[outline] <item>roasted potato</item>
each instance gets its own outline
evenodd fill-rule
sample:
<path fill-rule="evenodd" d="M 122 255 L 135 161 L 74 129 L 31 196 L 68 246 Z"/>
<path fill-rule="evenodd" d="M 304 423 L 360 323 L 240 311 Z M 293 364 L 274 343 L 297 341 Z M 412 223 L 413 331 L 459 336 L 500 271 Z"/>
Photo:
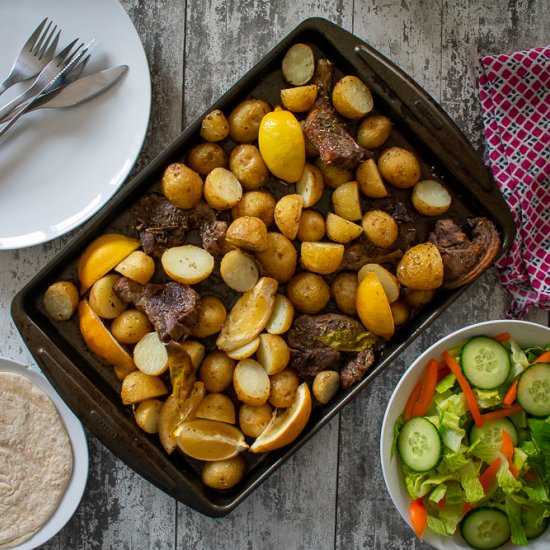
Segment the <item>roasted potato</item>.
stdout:
<path fill-rule="evenodd" d="M 358 164 L 355 175 L 361 191 L 366 197 L 373 198 L 382 198 L 387 196 L 388 192 L 384 182 L 381 176 L 375 161 L 372 158 Z"/>
<path fill-rule="evenodd" d="M 322 198 L 324 187 L 324 180 L 322 172 L 317 166 L 310 164 L 306 164 L 302 175 L 300 179 L 296 184 L 296 191 L 302 198 L 303 204 L 303 208 L 309 208 L 317 203 Z"/>
<path fill-rule="evenodd" d="M 113 319 L 122 313 L 127 308 L 127 303 L 120 298 L 113 290 L 113 286 L 120 277 L 118 274 L 109 274 L 102 277 L 95 282 L 90 289 L 89 300 L 90 307 L 94 310 L 96 314 L 105 319 Z"/>
<path fill-rule="evenodd" d="M 452 199 L 450 192 L 439 182 L 434 180 L 422 180 L 415 185 L 412 192 L 411 199 L 414 208 L 421 214 L 427 216 L 438 216 L 443 214 L 451 207 Z"/>
<path fill-rule="evenodd" d="M 233 377 L 233 386 L 238 399 L 242 402 L 252 405 L 261 405 L 267 402 L 270 394 L 270 390 L 271 386 L 270 379 L 262 365 L 253 359 L 248 358 L 238 362 L 234 370 Z"/>
<path fill-rule="evenodd" d="M 359 237 L 363 232 L 363 228 L 356 224 L 336 214 L 329 212 L 326 218 L 326 227 L 327 237 L 331 240 L 338 243 L 346 244 Z"/>
<path fill-rule="evenodd" d="M 123 344 L 135 344 L 149 332 L 152 330 L 152 326 L 147 316 L 142 312 L 135 309 L 127 309 L 114 319 L 111 324 L 111 332 L 118 341 Z"/>
<path fill-rule="evenodd" d="M 190 168 L 199 174 L 205 176 L 215 168 L 223 167 L 224 169 L 228 164 L 228 157 L 226 152 L 219 144 L 210 142 L 203 142 L 193 147 L 189 152 L 187 158 L 187 162 Z"/>
<path fill-rule="evenodd" d="M 328 285 L 324 279 L 319 275 L 311 272 L 301 272 L 293 277 L 286 285 L 287 296 L 294 306 L 302 313 L 313 314 L 317 313 L 323 309 L 327 304 L 330 298 L 330 290 Z"/>
<path fill-rule="evenodd" d="M 256 357 L 258 361 L 264 368 L 269 376 L 275 374 L 286 368 L 290 360 L 290 349 L 284 338 L 275 334 L 264 333 L 259 336 L 260 342 L 256 353 Z"/>
<path fill-rule="evenodd" d="M 229 165 L 230 169 L 245 189 L 251 190 L 255 190 L 261 187 L 267 180 L 269 176 L 268 170 L 258 149 L 255 145 L 249 144 L 241 144 L 232 149 L 229 160 Z"/>
<path fill-rule="evenodd" d="M 433 298 L 435 294 L 435 290 L 431 289 L 425 290 L 421 290 L 409 288 L 404 288 L 404 298 L 407 305 L 414 309 L 419 309 L 428 304 Z"/>
<path fill-rule="evenodd" d="M 214 258 L 209 252 L 202 248 L 197 246 L 188 244 L 169 248 L 162 254 L 161 263 L 166 274 L 174 280 L 183 284 L 195 284 L 209 277 L 214 267 Z"/>
<path fill-rule="evenodd" d="M 264 190 L 258 191 L 249 191 L 244 193 L 240 201 L 232 209 L 232 218 L 236 219 L 243 216 L 251 216 L 260 218 L 265 224 L 267 228 L 274 222 L 274 213 L 276 201 L 275 197 L 268 191 Z"/>
<path fill-rule="evenodd" d="M 399 229 L 397 223 L 392 216 L 380 210 L 370 210 L 362 217 L 362 225 L 367 238 L 376 246 L 382 248 L 387 248 L 393 245 L 399 236 Z"/>
<path fill-rule="evenodd" d="M 140 402 L 135 411 L 134 416 L 138 426 L 147 433 L 154 434 L 158 432 L 159 415 L 163 404 L 163 401 L 156 399 L 147 399 L 147 400 Z"/>
<path fill-rule="evenodd" d="M 231 385 L 233 378 L 233 373 L 235 365 L 235 361 L 227 356 L 225 353 L 219 350 L 215 350 L 207 355 L 202 362 L 199 368 L 199 374 L 200 380 L 204 382 L 205 388 L 208 392 L 221 392 L 227 389 Z"/>
<path fill-rule="evenodd" d="M 326 404 L 334 397 L 338 390 L 340 385 L 340 375 L 337 371 L 327 370 L 316 373 L 312 386 L 313 395 L 319 403 Z"/>
<path fill-rule="evenodd" d="M 311 209 L 307 209 L 302 211 L 297 235 L 297 239 L 301 241 L 313 241 L 311 242 L 319 241 L 325 236 L 325 217 L 319 212 Z"/>
<path fill-rule="evenodd" d="M 265 403 L 262 405 L 250 405 L 246 403 L 242 403 L 239 409 L 239 425 L 242 432 L 247 436 L 255 438 L 262 432 L 272 419 L 273 413 L 273 408 L 269 403 Z"/>
<path fill-rule="evenodd" d="M 231 458 L 225 460 L 205 462 L 202 469 L 201 478 L 204 484 L 216 490 L 221 490 L 230 489 L 240 482 L 244 475 L 246 468 L 246 464 L 244 458 L 239 454 Z"/>
<path fill-rule="evenodd" d="M 223 393 L 213 392 L 204 396 L 199 405 L 196 412 L 196 417 L 224 422 L 235 425 L 236 419 L 235 407 L 230 397 Z"/>
<path fill-rule="evenodd" d="M 401 284 L 409 288 L 419 290 L 432 290 L 440 287 L 443 283 L 444 269 L 443 262 L 439 251 L 435 245 L 429 242 L 425 242 L 412 247 L 405 252 L 397 267 L 396 274 L 398 279 Z"/>
<path fill-rule="evenodd" d="M 379 264 L 369 263 L 361 267 L 357 274 L 357 281 L 360 283 L 368 272 L 372 272 L 376 274 L 384 289 L 386 295 L 390 304 L 394 302 L 399 298 L 400 290 L 400 286 L 396 276 Z"/>
<path fill-rule="evenodd" d="M 291 301 L 283 294 L 277 294 L 273 311 L 266 327 L 266 331 L 271 334 L 283 334 L 290 329 L 294 316 L 294 307 Z"/>
<path fill-rule="evenodd" d="M 233 350 L 227 352 L 227 355 L 231 358 L 238 361 L 248 358 L 255 354 L 259 346 L 260 342 L 260 338 L 256 337 L 248 343 L 240 347 Z"/>
<path fill-rule="evenodd" d="M 303 207 L 303 201 L 301 195 L 297 194 L 289 194 L 284 196 L 275 204 L 274 217 L 275 222 L 281 233 L 290 239 L 296 238 L 298 230 Z"/>
<path fill-rule="evenodd" d="M 393 316 L 395 325 L 397 326 L 405 324 L 408 320 L 410 315 L 409 309 L 404 301 L 398 300 L 390 304 L 391 311 Z"/>
<path fill-rule="evenodd" d="M 160 339 L 156 331 L 153 331 L 148 333 L 139 340 L 134 347 L 133 352 L 133 357 L 135 365 L 140 371 L 152 376 L 159 376 L 167 370 L 169 365 L 167 348 Z"/>
<path fill-rule="evenodd" d="M 137 250 L 131 253 L 114 268 L 118 273 L 143 285 L 147 284 L 153 276 L 155 269 L 155 264 L 154 259 L 141 250 Z"/>
<path fill-rule="evenodd" d="M 252 216 L 243 216 L 234 220 L 229 226 L 225 236 L 225 240 L 228 244 L 236 246 L 240 248 L 254 252 L 260 252 L 265 251 L 268 246 L 268 232 L 265 224 L 260 218 Z"/>
<path fill-rule="evenodd" d="M 195 340 L 187 339 L 186 340 L 180 343 L 180 344 L 189 356 L 194 370 L 196 371 L 200 366 L 205 356 L 205 347 L 202 343 Z"/>
<path fill-rule="evenodd" d="M 318 91 L 318 86 L 314 84 L 310 85 L 302 86 L 297 87 L 282 89 L 280 93 L 281 101 L 284 107 L 288 110 L 294 112 L 303 112 L 307 111 L 312 107 L 316 100 Z"/>
<path fill-rule="evenodd" d="M 270 375 L 271 387 L 269 397 L 269 403 L 276 408 L 287 408 L 291 406 L 295 399 L 296 395 L 296 391 L 300 382 L 298 375 L 294 369 L 287 368 L 283 370 L 271 376 Z"/>
<path fill-rule="evenodd" d="M 291 241 L 279 232 L 269 232 L 267 235 L 267 248 L 261 252 L 255 254 L 260 264 L 264 274 L 274 278 L 281 283 L 285 283 L 293 276 L 296 269 L 297 261 L 297 252 Z"/>
<path fill-rule="evenodd" d="M 420 165 L 415 155 L 409 151 L 399 147 L 390 147 L 382 152 L 378 160 L 378 168 L 384 180 L 399 189 L 406 189 L 412 187 L 419 181 L 421 173 Z"/>
<path fill-rule="evenodd" d="M 121 397 L 123 404 L 128 405 L 164 395 L 169 393 L 164 383 L 159 377 L 146 374 L 139 370 L 135 370 L 127 375 L 122 382 L 121 391 Z"/>
<path fill-rule="evenodd" d="M 390 135 L 393 127 L 393 124 L 389 118 L 383 115 L 373 114 L 368 116 L 359 124 L 357 135 L 357 142 L 359 145 L 368 149 L 375 149 L 380 147 L 386 142 Z"/>
<path fill-rule="evenodd" d="M 248 99 L 237 105 L 229 115 L 230 135 L 233 140 L 240 143 L 251 143 L 258 139 L 259 126 L 264 115 L 271 111 L 271 107 L 266 101 L 259 99 Z"/>
<path fill-rule="evenodd" d="M 204 197 L 209 206 L 217 210 L 224 210 L 229 209 L 236 205 L 242 198 L 243 190 L 239 181 L 231 171 L 220 167 L 212 170 L 205 179 L 204 188 Z"/>
<path fill-rule="evenodd" d="M 335 189 L 343 184 L 353 180 L 353 171 L 336 164 L 329 164 L 325 163 L 318 158 L 315 162 L 315 166 L 320 170 L 323 176 L 324 182 L 329 188 Z"/>
<path fill-rule="evenodd" d="M 205 338 L 219 332 L 226 319 L 227 313 L 226 309 L 222 301 L 216 296 L 207 295 L 201 297 L 198 313 L 198 318 L 196 323 L 191 330 L 191 335 L 197 338 Z"/>
<path fill-rule="evenodd" d="M 229 134 L 229 123 L 223 112 L 218 109 L 216 109 L 211 112 L 202 119 L 200 133 L 201 137 L 207 141 L 212 142 L 220 141 L 226 138 Z"/>
<path fill-rule="evenodd" d="M 301 86 L 310 81 L 314 74 L 315 68 L 315 58 L 314 53 L 311 47 L 302 43 L 297 43 L 290 47 L 283 59 L 281 68 L 283 75 L 287 82 L 295 86 Z"/>
<path fill-rule="evenodd" d="M 259 268 L 254 258 L 239 249 L 235 249 L 225 254 L 220 263 L 220 273 L 223 280 L 227 286 L 238 292 L 245 292 L 254 286 L 257 282 L 259 278 Z"/>
<path fill-rule="evenodd" d="M 338 113 L 347 118 L 352 119 L 357 119 L 362 117 L 371 111 L 374 105 L 372 95 L 368 87 L 357 77 L 353 75 L 348 75 L 341 78 L 335 85 L 332 92 L 332 101 L 334 106 Z"/>
<path fill-rule="evenodd" d="M 357 274 L 350 272 L 341 272 L 334 279 L 331 286 L 331 291 L 337 306 L 343 313 L 350 315 L 356 315 L 356 295 L 358 283 Z"/>
<path fill-rule="evenodd" d="M 161 188 L 162 192 L 167 199 L 178 208 L 187 209 L 194 208 L 200 201 L 202 197 L 203 187 L 203 182 L 200 175 L 189 167 L 182 163 L 172 163 L 164 171 L 161 181 Z"/>
<path fill-rule="evenodd" d="M 301 242 L 300 260 L 304 268 L 314 273 L 325 275 L 335 272 L 340 266 L 343 260 L 344 252 L 344 246 L 338 243 L 322 242 L 306 242 Z"/>
<path fill-rule="evenodd" d="M 361 219 L 362 215 L 358 183 L 355 181 L 347 181 L 332 192 L 332 199 L 333 209 L 336 214 L 348 220 L 353 221 Z"/>
<path fill-rule="evenodd" d="M 70 319 L 75 312 L 78 305 L 79 295 L 77 287 L 71 281 L 58 281 L 51 284 L 46 290 L 44 294 L 43 303 L 47 314 L 55 321 L 66 321 Z"/>

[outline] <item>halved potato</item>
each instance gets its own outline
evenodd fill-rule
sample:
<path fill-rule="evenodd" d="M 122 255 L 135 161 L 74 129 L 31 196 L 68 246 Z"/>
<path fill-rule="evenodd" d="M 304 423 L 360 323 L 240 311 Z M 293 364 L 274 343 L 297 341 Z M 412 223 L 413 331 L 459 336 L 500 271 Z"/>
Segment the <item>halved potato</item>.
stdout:
<path fill-rule="evenodd" d="M 347 118 L 352 119 L 361 118 L 373 109 L 374 104 L 372 95 L 368 87 L 357 77 L 353 75 L 348 75 L 341 78 L 335 85 L 333 89 L 332 96 L 333 104 L 338 113 Z"/>
<path fill-rule="evenodd" d="M 327 186 L 333 189 L 337 188 L 343 184 L 353 180 L 353 171 L 336 164 L 329 164 L 322 161 L 318 158 L 315 162 L 315 166 L 318 167 L 323 175 L 324 181 Z"/>
<path fill-rule="evenodd" d="M 259 346 L 260 342 L 259 336 L 243 346 L 231 351 L 227 352 L 227 355 L 231 358 L 235 360 L 241 360 L 250 357 L 255 354 Z"/>
<path fill-rule="evenodd" d="M 323 242 L 306 242 L 301 243 L 301 252 L 300 259 L 304 268 L 314 273 L 318 273 L 324 275 L 334 273 L 340 266 L 343 260 L 344 252 L 344 247 L 342 244 Z"/>
<path fill-rule="evenodd" d="M 274 213 L 275 223 L 283 235 L 292 240 L 296 237 L 298 230 L 303 207 L 303 200 L 301 195 L 297 194 L 289 194 L 284 196 L 276 203 Z"/>
<path fill-rule="evenodd" d="M 383 115 L 373 114 L 366 117 L 359 126 L 357 136 L 357 143 L 363 147 L 370 149 L 375 149 L 383 145 L 387 140 L 391 133 L 393 125 L 390 119 Z"/>
<path fill-rule="evenodd" d="M 303 204 L 303 208 L 309 208 L 317 203 L 322 198 L 324 187 L 324 180 L 322 172 L 317 166 L 310 164 L 306 164 L 302 175 L 300 179 L 296 184 L 296 191 L 302 198 Z"/>
<path fill-rule="evenodd" d="M 298 43 L 290 47 L 283 58 L 282 65 L 282 72 L 285 79 L 291 84 L 297 86 L 303 85 L 310 81 L 313 76 L 315 69 L 315 58 L 314 53 L 311 47 L 302 43 Z"/>
<path fill-rule="evenodd" d="M 298 375 L 294 369 L 287 368 L 271 376 L 270 375 L 271 387 L 269 398 L 269 403 L 276 408 L 288 408 L 294 403 L 296 396 L 296 392 L 300 382 Z"/>
<path fill-rule="evenodd" d="M 286 285 L 286 290 L 288 298 L 296 309 L 303 313 L 312 314 L 318 313 L 326 306 L 330 299 L 330 289 L 324 278 L 315 273 L 307 272 L 301 272 L 293 277 Z"/>
<path fill-rule="evenodd" d="M 267 229 L 265 224 L 260 218 L 252 216 L 243 216 L 234 220 L 228 227 L 225 237 L 226 242 L 237 247 L 254 252 L 262 252 L 268 247 Z"/>
<path fill-rule="evenodd" d="M 137 250 L 131 253 L 114 268 L 118 273 L 143 285 L 147 284 L 151 279 L 155 270 L 155 264 L 154 259 L 141 250 Z"/>
<path fill-rule="evenodd" d="M 259 346 L 256 353 L 256 357 L 258 361 L 264 368 L 269 376 L 275 374 L 286 368 L 290 360 L 290 348 L 284 339 L 280 335 L 274 334 L 264 333 L 259 336 Z"/>
<path fill-rule="evenodd" d="M 188 244 L 169 248 L 164 252 L 161 258 L 161 263 L 167 275 L 176 281 L 185 284 L 195 284 L 209 277 L 214 267 L 214 258 L 209 252 L 202 248 L 197 246 Z"/>
<path fill-rule="evenodd" d="M 100 278 L 92 285 L 89 296 L 89 302 L 90 306 L 95 312 L 99 316 L 106 319 L 113 319 L 118 316 L 126 309 L 127 305 L 113 290 L 113 286 L 120 277 L 118 274 L 109 274 Z"/>
<path fill-rule="evenodd" d="M 365 233 L 369 240 L 376 246 L 380 248 L 387 248 L 393 245 L 399 236 L 399 228 L 394 218 L 384 211 L 378 210 L 370 210 L 363 216 L 362 225 Z"/>
<path fill-rule="evenodd" d="M 358 284 L 357 274 L 353 272 L 342 272 L 335 277 L 331 285 L 331 291 L 337 306 L 343 313 L 350 315 L 356 315 L 356 295 Z"/>
<path fill-rule="evenodd" d="M 192 336 L 199 338 L 205 338 L 219 332 L 225 321 L 227 314 L 225 306 L 218 297 L 210 295 L 201 296 L 201 299 L 198 311 L 198 316 L 196 324 L 192 327 L 191 332 Z"/>
<path fill-rule="evenodd" d="M 444 268 L 442 259 L 438 249 L 432 242 L 425 242 L 412 247 L 405 252 L 398 265 L 396 271 L 397 278 L 401 284 L 409 288 L 419 290 L 430 290 L 438 288 L 443 284 Z"/>
<path fill-rule="evenodd" d="M 157 332 L 153 331 L 145 335 L 135 346 L 133 352 L 134 363 L 138 369 L 146 374 L 154 376 L 158 376 L 164 373 L 168 368 L 168 353 L 165 345 L 159 338 Z"/>
<path fill-rule="evenodd" d="M 390 304 L 394 302 L 399 298 L 400 286 L 396 276 L 379 264 L 370 263 L 363 265 L 357 274 L 358 283 L 360 283 L 366 275 L 366 273 L 371 272 L 375 273 L 383 287 Z"/>
<path fill-rule="evenodd" d="M 270 379 L 262 365 L 253 359 L 248 358 L 238 362 L 233 373 L 233 384 L 237 397 L 241 402 L 253 405 L 261 405 L 267 402 L 270 394 L 271 385 Z"/>
<path fill-rule="evenodd" d="M 51 284 L 45 291 L 43 301 L 46 312 L 54 321 L 65 321 L 71 318 L 75 312 L 79 301 L 79 295 L 77 287 L 70 281 L 58 281 Z"/>
<path fill-rule="evenodd" d="M 267 277 L 262 277 L 255 286 L 240 297 L 231 309 L 221 330 L 216 342 L 218 348 L 226 352 L 234 350 L 248 343 L 258 336 L 264 329 L 270 318 L 274 307 L 278 284 L 277 280 Z"/>
<path fill-rule="evenodd" d="M 182 163 L 172 163 L 164 171 L 161 181 L 161 186 L 162 192 L 167 199 L 178 208 L 187 209 L 195 207 L 199 202 L 202 197 L 203 187 L 203 181 L 199 174 L 184 164 Z"/>
<path fill-rule="evenodd" d="M 296 269 L 297 261 L 297 252 L 294 246 L 290 240 L 282 234 L 277 232 L 269 232 L 267 235 L 268 246 L 264 251 L 256 253 L 257 258 L 265 275 L 272 277 L 281 283 L 287 282 L 293 275 Z"/>
<path fill-rule="evenodd" d="M 209 206 L 217 210 L 224 210 L 229 209 L 236 205 L 242 198 L 243 190 L 241 184 L 235 175 L 229 170 L 225 168 L 219 167 L 213 169 L 207 176 L 204 183 L 204 197 Z"/>
<path fill-rule="evenodd" d="M 422 180 L 415 185 L 412 192 L 411 200 L 416 210 L 421 214 L 427 216 L 438 216 L 443 214 L 450 208 L 452 201 L 451 193 L 439 182 L 435 180 Z"/>
<path fill-rule="evenodd" d="M 283 294 L 277 294 L 273 311 L 271 316 L 266 326 L 266 331 L 271 334 L 283 334 L 289 330 L 292 324 L 294 317 L 294 307 L 291 301 Z"/>
<path fill-rule="evenodd" d="M 210 142 L 216 142 L 225 139 L 229 134 L 229 123 L 223 112 L 219 109 L 215 109 L 205 116 L 201 123 L 201 127 L 200 134 L 202 138 Z"/>
<path fill-rule="evenodd" d="M 322 404 L 326 404 L 332 399 L 337 392 L 340 386 L 340 375 L 337 371 L 329 370 L 326 370 L 316 373 L 312 386 L 313 396 Z"/>
<path fill-rule="evenodd" d="M 347 181 L 332 192 L 332 201 L 334 212 L 338 215 L 348 220 L 352 221 L 361 219 L 362 215 L 358 183 L 355 181 Z"/>
<path fill-rule="evenodd" d="M 146 374 L 139 370 L 135 370 L 127 375 L 122 382 L 121 391 L 121 397 L 123 404 L 127 405 L 137 403 L 144 400 L 161 396 L 167 394 L 168 391 L 164 383 L 159 377 Z"/>
<path fill-rule="evenodd" d="M 254 286 L 257 282 L 259 278 L 259 269 L 255 259 L 238 248 L 225 254 L 220 263 L 220 273 L 223 280 L 227 286 L 238 292 L 245 292 Z"/>
<path fill-rule="evenodd" d="M 134 414 L 135 419 L 138 426 L 147 433 L 153 434 L 158 432 L 158 424 L 160 411 L 164 402 L 157 399 L 148 399 L 139 403 Z"/>
<path fill-rule="evenodd" d="M 236 219 L 243 216 L 251 216 L 260 218 L 265 224 L 267 228 L 274 222 L 274 212 L 276 201 L 275 197 L 269 191 L 263 190 L 259 191 L 249 191 L 244 193 L 240 202 L 232 208 L 232 218 Z"/>
<path fill-rule="evenodd" d="M 346 244 L 359 237 L 363 232 L 363 228 L 356 224 L 336 214 L 329 212 L 326 218 L 326 228 L 327 236 L 329 239 L 338 243 Z"/>
<path fill-rule="evenodd" d="M 310 209 L 306 209 L 302 211 L 297 235 L 297 239 L 301 241 L 320 241 L 325 236 L 325 218 L 320 212 Z"/>
<path fill-rule="evenodd" d="M 216 393 L 210 393 L 204 396 L 199 405 L 195 415 L 196 417 L 224 422 L 231 424 L 235 424 L 236 418 L 235 407 L 231 399 L 226 394 L 214 392 Z"/>
<path fill-rule="evenodd" d="M 302 86 L 297 87 L 282 89 L 280 93 L 281 101 L 284 107 L 290 111 L 295 112 L 303 112 L 307 111 L 312 107 L 316 100 L 318 91 L 318 86 L 314 84 L 310 85 Z"/>
<path fill-rule="evenodd" d="M 364 195 L 370 198 L 382 198 L 387 196 L 388 194 L 385 184 L 381 176 L 375 161 L 372 158 L 358 164 L 355 175 L 361 191 Z"/>

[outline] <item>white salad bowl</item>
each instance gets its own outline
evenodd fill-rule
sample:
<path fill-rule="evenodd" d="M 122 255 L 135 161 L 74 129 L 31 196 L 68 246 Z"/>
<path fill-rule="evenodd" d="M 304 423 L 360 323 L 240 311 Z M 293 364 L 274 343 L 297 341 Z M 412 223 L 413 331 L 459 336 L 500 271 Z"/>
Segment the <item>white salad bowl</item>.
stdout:
<path fill-rule="evenodd" d="M 380 450 L 382 469 L 386 486 L 394 504 L 405 521 L 410 525 L 408 517 L 408 509 L 411 499 L 407 491 L 401 471 L 398 457 L 392 454 L 393 435 L 395 422 L 402 413 L 411 391 L 420 378 L 430 358 L 439 358 L 443 352 L 474 336 L 485 335 L 491 336 L 506 332 L 522 347 L 533 345 L 546 345 L 550 340 L 550 328 L 534 323 L 515 320 L 496 320 L 474 324 L 458 330 L 439 340 L 420 355 L 405 372 L 392 394 L 386 409 L 381 429 Z M 437 534 L 426 528 L 422 538 L 434 547 L 441 550 L 466 550 L 470 548 L 458 532 L 452 537 L 447 537 Z M 531 541 L 527 548 L 531 550 L 548 550 L 550 546 L 550 528 L 544 535 Z M 519 549 L 519 546 L 508 543 L 500 548 L 507 550 Z"/>

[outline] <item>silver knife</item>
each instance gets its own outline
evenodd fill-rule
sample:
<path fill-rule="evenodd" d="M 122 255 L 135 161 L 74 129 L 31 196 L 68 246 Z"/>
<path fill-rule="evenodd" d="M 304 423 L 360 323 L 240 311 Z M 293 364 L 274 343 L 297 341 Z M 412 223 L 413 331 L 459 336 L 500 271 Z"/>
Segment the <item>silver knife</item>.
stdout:
<path fill-rule="evenodd" d="M 54 91 L 36 99 L 32 103 L 25 111 L 30 112 L 36 110 L 50 108 L 66 108 L 76 106 L 95 97 L 105 91 L 113 85 L 128 71 L 128 65 L 121 65 L 116 67 L 111 68 L 100 71 L 78 79 L 60 89 Z M 0 123 L 7 122 L 11 119 L 17 117 L 19 112 L 14 112 L 10 117 L 0 121 Z"/>

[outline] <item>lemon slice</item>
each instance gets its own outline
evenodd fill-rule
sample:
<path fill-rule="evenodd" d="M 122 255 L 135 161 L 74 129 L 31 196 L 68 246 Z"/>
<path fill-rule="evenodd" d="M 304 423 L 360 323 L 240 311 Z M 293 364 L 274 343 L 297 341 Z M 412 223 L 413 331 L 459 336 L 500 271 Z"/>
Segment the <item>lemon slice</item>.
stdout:
<path fill-rule="evenodd" d="M 233 457 L 237 455 L 248 448 L 244 435 L 240 430 L 233 425 L 218 421 L 205 419 L 196 419 L 181 423 L 177 430 L 177 443 L 180 450 L 187 455 L 198 460 L 211 461 L 225 460 Z"/>
<path fill-rule="evenodd" d="M 311 394 L 308 385 L 304 382 L 298 386 L 295 399 L 292 405 L 278 414 L 274 415 L 269 423 L 266 427 L 250 447 L 250 451 L 254 453 L 261 453 L 271 451 L 287 445 L 294 441 L 304 429 L 309 419 L 312 408 L 312 403 Z"/>
<path fill-rule="evenodd" d="M 305 142 L 302 129 L 296 117 L 289 111 L 279 109 L 266 114 L 261 121 L 258 138 L 259 149 L 262 157 L 268 168 L 273 175 L 289 183 L 300 181 L 305 165 Z"/>
<path fill-rule="evenodd" d="M 394 321 L 389 301 L 383 286 L 378 277 L 374 272 L 367 272 L 357 288 L 356 299 L 356 303 L 357 313 L 362 323 L 370 332 L 387 340 L 393 336 L 395 330 Z"/>

